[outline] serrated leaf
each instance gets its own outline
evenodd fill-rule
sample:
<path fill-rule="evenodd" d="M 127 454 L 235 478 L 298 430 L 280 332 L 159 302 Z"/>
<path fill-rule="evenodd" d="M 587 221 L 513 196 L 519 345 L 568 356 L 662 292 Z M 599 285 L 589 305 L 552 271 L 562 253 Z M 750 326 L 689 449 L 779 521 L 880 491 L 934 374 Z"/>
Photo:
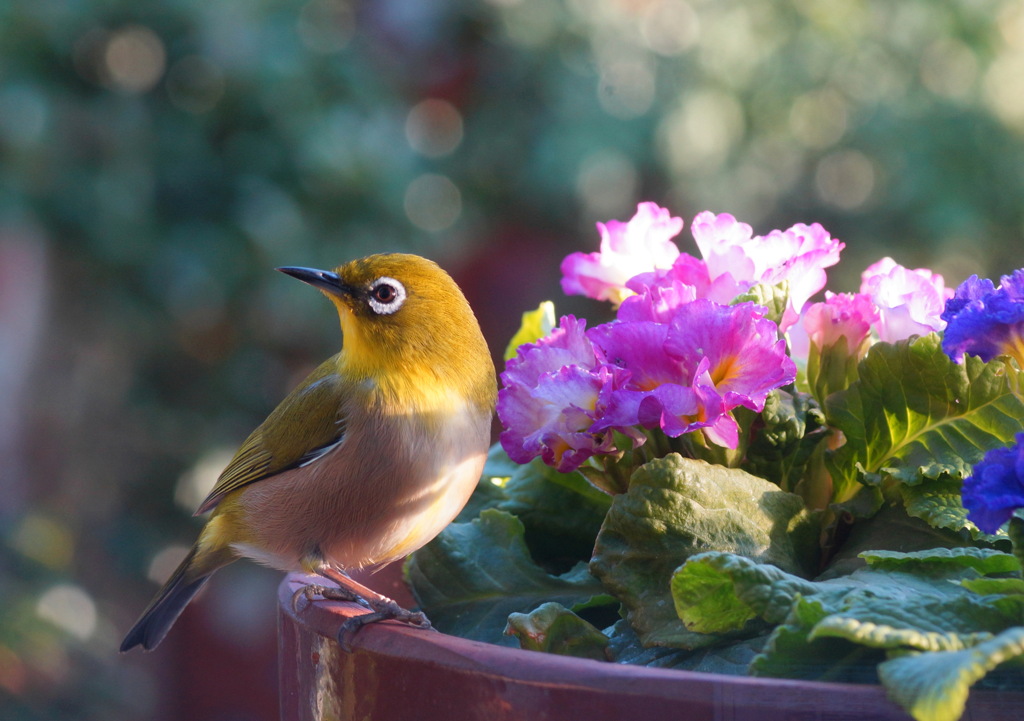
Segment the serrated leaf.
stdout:
<path fill-rule="evenodd" d="M 831 614 L 816 625 L 810 637 L 839 637 L 865 646 L 888 649 L 909 648 L 928 651 L 955 650 L 970 647 L 1013 624 L 1017 619 L 1002 613 L 984 597 L 962 593 L 943 597 L 922 595 L 911 596 L 912 602 L 894 604 L 890 598 L 876 598 L 864 593 L 846 598 L 843 609 Z"/>
<path fill-rule="evenodd" d="M 880 570 L 901 570 L 905 572 L 925 572 L 929 569 L 970 568 L 983 575 L 1017 572 L 1021 570 L 1020 562 L 1012 555 L 995 550 L 975 547 L 960 547 L 958 548 L 937 548 L 914 552 L 902 552 L 875 550 L 863 552 L 858 555 L 871 567 Z"/>
<path fill-rule="evenodd" d="M 646 645 L 666 645 L 693 648 L 716 641 L 685 630 L 675 612 L 670 590 L 671 573 L 691 556 L 708 549 L 729 550 L 801 573 L 815 564 L 816 534 L 799 498 L 779 490 L 775 485 L 739 470 L 720 467 L 672 454 L 644 465 L 633 474 L 628 492 L 615 497 L 598 537 L 590 568 L 608 590 L 622 601 L 629 620 Z"/>
<path fill-rule="evenodd" d="M 609 661 L 607 649 L 610 639 L 591 624 L 560 604 L 549 602 L 542 605 L 527 614 L 513 613 L 509 615 L 505 633 L 518 639 L 520 647 L 524 649 L 603 661 Z"/>
<path fill-rule="evenodd" d="M 837 484 L 837 500 L 842 501 L 856 489 L 856 481 L 864 474 L 879 474 L 881 478 L 912 485 L 944 476 L 960 481 L 990 448 L 1007 445 L 1024 426 L 1024 404 L 1018 394 L 1022 372 L 998 359 L 987 363 L 968 355 L 963 365 L 952 362 L 942 351 L 937 333 L 893 344 L 876 343 L 859 365 L 859 379 L 847 390 L 831 395 L 826 401 L 826 418 L 845 435 L 846 443 L 829 457 L 829 465 Z"/>
<path fill-rule="evenodd" d="M 883 658 L 882 652 L 857 646 L 843 639 L 823 637 L 810 640 L 810 634 L 815 625 L 828 614 L 822 601 L 797 596 L 786 619 L 774 629 L 763 649 L 751 662 L 749 673 L 756 676 L 869 683 L 877 683 L 875 667 Z"/>
<path fill-rule="evenodd" d="M 914 485 L 900 485 L 899 490 L 908 514 L 926 521 L 934 527 L 958 531 L 965 529 L 972 531 L 976 537 L 984 536 L 976 526 L 967 519 L 967 510 L 963 507 L 961 499 L 961 480 L 950 480 L 944 477 Z"/>
<path fill-rule="evenodd" d="M 546 572 L 533 561 L 525 543 L 523 524 L 511 514 L 488 508 L 470 523 L 451 523 L 438 537 L 414 554 L 406 564 L 406 578 L 420 606 L 439 630 L 463 637 L 496 643 L 507 642 L 503 632 L 509 615 L 514 612 L 528 612 L 545 602 L 552 601 L 568 606 L 603 593 L 603 588 L 589 573 L 585 565 L 581 564 L 568 573 L 556 576 Z"/>
<path fill-rule="evenodd" d="M 878 669 L 879 675 L 891 698 L 905 708 L 918 721 L 957 721 L 963 714 L 970 687 L 1002 663 L 1024 657 L 1024 627 L 1013 627 L 990 639 L 966 650 L 924 653 L 900 656 L 880 664 Z"/>

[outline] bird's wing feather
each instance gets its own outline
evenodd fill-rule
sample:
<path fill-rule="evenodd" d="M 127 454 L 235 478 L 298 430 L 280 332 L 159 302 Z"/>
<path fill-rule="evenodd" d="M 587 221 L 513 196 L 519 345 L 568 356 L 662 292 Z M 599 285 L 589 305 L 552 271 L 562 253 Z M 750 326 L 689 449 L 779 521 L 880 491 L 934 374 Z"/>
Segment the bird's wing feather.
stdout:
<path fill-rule="evenodd" d="M 213 509 L 228 494 L 244 486 L 290 469 L 311 463 L 342 442 L 345 428 L 343 402 L 346 392 L 337 371 L 337 355 L 324 362 L 284 399 L 262 424 L 251 433 L 220 476 L 214 488 L 196 511 L 197 515 Z"/>

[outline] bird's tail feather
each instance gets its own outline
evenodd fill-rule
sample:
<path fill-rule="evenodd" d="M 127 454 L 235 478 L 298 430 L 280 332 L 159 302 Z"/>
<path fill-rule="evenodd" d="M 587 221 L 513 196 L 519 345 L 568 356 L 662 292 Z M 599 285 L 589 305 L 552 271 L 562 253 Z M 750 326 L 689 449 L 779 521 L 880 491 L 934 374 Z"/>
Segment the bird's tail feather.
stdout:
<path fill-rule="evenodd" d="M 157 594 L 125 637 L 120 647 L 120 652 L 125 652 L 139 644 L 147 651 L 153 649 L 161 642 L 184 609 L 217 568 L 226 564 L 222 563 L 201 563 L 198 545 L 193 547 L 189 553 Z M 207 566 L 209 570 L 199 570 L 197 566 Z"/>

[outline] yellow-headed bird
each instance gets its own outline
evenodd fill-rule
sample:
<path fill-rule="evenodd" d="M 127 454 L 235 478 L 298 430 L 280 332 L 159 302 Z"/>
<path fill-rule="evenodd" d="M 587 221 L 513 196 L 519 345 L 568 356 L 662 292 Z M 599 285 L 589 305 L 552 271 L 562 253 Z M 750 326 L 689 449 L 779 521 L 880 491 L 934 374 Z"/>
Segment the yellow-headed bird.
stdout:
<path fill-rule="evenodd" d="M 437 264 L 412 254 L 381 254 L 346 263 L 332 272 L 292 267 L 278 269 L 321 290 L 336 306 L 341 320 L 344 346 L 293 390 L 242 445 L 197 513 L 213 512 L 192 549 L 123 640 L 121 652 L 140 645 L 149 650 L 158 645 L 189 601 L 217 569 L 243 556 L 285 571 L 319 573 L 350 589 L 377 613 L 372 617 L 388 616 L 426 625 L 421 614 L 411 614 L 348 579 L 344 571 L 394 561 L 428 543 L 459 513 L 475 487 L 486 457 L 496 393 L 495 372 L 487 346 L 471 308 L 455 282 Z"/>

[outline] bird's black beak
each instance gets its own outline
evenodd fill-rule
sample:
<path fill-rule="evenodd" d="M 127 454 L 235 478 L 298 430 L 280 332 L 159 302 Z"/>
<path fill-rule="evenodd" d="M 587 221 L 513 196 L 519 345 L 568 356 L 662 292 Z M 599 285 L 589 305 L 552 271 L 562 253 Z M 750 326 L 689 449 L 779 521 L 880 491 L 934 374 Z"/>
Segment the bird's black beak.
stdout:
<path fill-rule="evenodd" d="M 353 295 L 354 289 L 343 282 L 337 274 L 329 271 L 300 267 L 278 267 L 277 270 L 306 283 L 328 294 L 339 297 Z"/>

